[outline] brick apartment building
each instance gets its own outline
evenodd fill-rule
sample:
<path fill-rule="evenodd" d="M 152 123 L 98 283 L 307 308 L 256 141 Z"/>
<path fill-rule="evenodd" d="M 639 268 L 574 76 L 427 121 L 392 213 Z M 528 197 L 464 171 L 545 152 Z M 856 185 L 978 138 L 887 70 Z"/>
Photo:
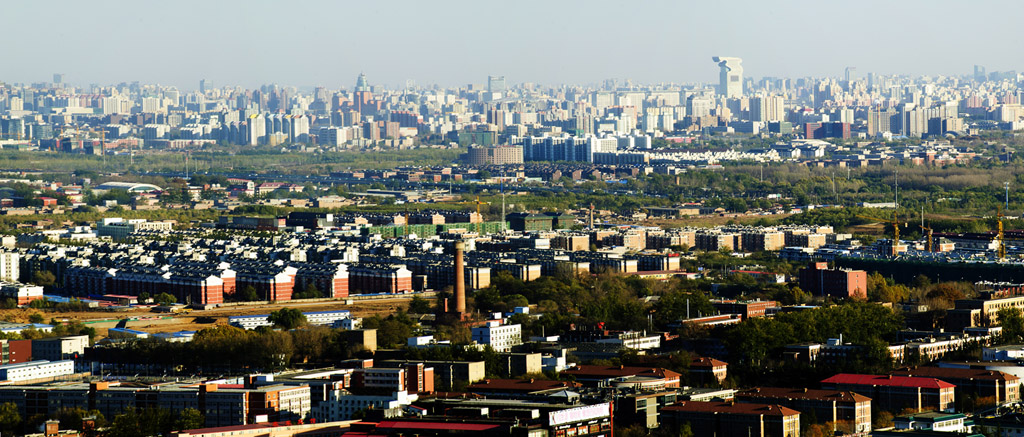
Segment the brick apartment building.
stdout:
<path fill-rule="evenodd" d="M 833 422 L 850 424 L 854 432 L 867 432 L 871 430 L 871 399 L 867 397 L 851 391 L 827 390 L 818 390 L 802 388 L 791 388 L 759 387 L 738 392 L 735 396 L 735 402 L 742 403 L 777 404 L 806 413 L 812 412 L 819 422 Z"/>
<path fill-rule="evenodd" d="M 754 435 L 768 437 L 800 437 L 800 412 L 790 408 L 778 405 L 739 403 L 684 401 L 666 407 L 661 410 L 662 425 L 677 428 L 689 423 L 694 434 L 700 436 L 743 436 Z"/>
<path fill-rule="evenodd" d="M 694 357 L 691 361 L 689 368 L 690 382 L 691 384 L 695 383 L 706 384 L 714 382 L 720 384 L 726 379 L 728 370 L 728 364 L 723 361 L 706 357 Z"/>
<path fill-rule="evenodd" d="M 956 385 L 957 389 L 957 397 L 961 399 L 968 395 L 972 395 L 978 398 L 993 398 L 997 404 L 1013 403 L 1020 401 L 1020 378 L 1014 375 L 994 370 L 935 367 L 916 367 L 894 371 L 893 375 L 934 378 Z"/>
<path fill-rule="evenodd" d="M 867 299 L 867 275 L 865 271 L 844 269 L 829 269 L 826 262 L 811 262 L 808 267 L 800 270 L 799 275 L 800 288 L 808 292 L 820 296 L 830 296 L 842 298 L 856 298 Z"/>
<path fill-rule="evenodd" d="M 403 266 L 369 264 L 362 263 L 349 266 L 349 284 L 351 294 L 399 293 L 412 291 L 412 272 Z"/>
<path fill-rule="evenodd" d="M 739 314 L 745 319 L 753 317 L 762 317 L 766 315 L 768 309 L 778 307 L 778 303 L 774 301 L 762 301 L 758 300 L 752 301 L 739 301 L 727 299 L 710 301 L 717 311 L 723 314 Z"/>
<path fill-rule="evenodd" d="M 821 382 L 822 389 L 853 391 L 871 398 L 876 409 L 899 413 L 905 410 L 920 411 L 953 411 L 955 399 L 956 385 L 934 378 L 885 375 L 838 374 Z"/>

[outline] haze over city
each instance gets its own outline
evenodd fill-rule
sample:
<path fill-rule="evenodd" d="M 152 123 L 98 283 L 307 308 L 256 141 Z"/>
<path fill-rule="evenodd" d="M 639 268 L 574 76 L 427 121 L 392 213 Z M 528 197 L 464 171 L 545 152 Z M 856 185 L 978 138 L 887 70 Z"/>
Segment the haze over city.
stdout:
<path fill-rule="evenodd" d="M 855 66 L 863 73 L 926 75 L 968 74 L 973 63 L 998 71 L 1016 68 L 1022 62 L 1018 31 L 1024 3 L 1008 1 L 870 1 L 846 2 L 741 0 L 725 2 L 661 1 L 528 1 L 506 2 L 448 1 L 349 2 L 345 1 L 200 1 L 147 2 L 105 1 L 8 2 L 3 6 L 4 34 L 24 41 L 6 45 L 0 75 L 6 81 L 28 83 L 47 79 L 52 72 L 66 72 L 69 83 L 80 85 L 143 81 L 194 90 L 202 77 L 216 84 L 251 87 L 269 83 L 306 87 L 347 87 L 360 71 L 380 84 L 397 88 L 414 79 L 418 85 L 456 86 L 479 81 L 488 75 L 506 75 L 511 83 L 530 82 L 547 85 L 596 83 L 611 77 L 643 83 L 714 82 L 717 71 L 709 62 L 711 56 L 742 56 L 749 77 L 840 76 L 845 66 Z"/>
<path fill-rule="evenodd" d="M 1024 432 L 1024 67 L 1019 32 L 1024 2 L 974 1 L 444 1 L 62 1 L 8 1 L 0 11 L 0 299 L 0 435 L 39 437 L 706 437 L 1020 437 Z"/>

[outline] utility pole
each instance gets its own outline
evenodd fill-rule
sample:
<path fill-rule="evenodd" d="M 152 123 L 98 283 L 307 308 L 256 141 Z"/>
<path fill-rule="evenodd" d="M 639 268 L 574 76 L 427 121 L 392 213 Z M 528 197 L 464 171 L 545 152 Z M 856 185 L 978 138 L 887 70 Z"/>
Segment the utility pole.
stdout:
<path fill-rule="evenodd" d="M 1008 181 L 1004 182 L 1005 190 L 1006 190 L 1005 205 L 1004 210 L 1009 211 L 1008 203 L 1009 197 L 1009 189 L 1010 183 L 1011 182 Z"/>
<path fill-rule="evenodd" d="M 832 185 L 835 202 L 834 202 L 837 207 L 839 203 L 838 199 L 838 196 L 836 188 L 835 172 L 833 170 L 832 175 Z"/>
<path fill-rule="evenodd" d="M 503 183 L 506 176 L 503 174 L 500 187 L 502 196 L 502 214 L 500 219 L 502 235 L 506 232 L 506 201 Z"/>
<path fill-rule="evenodd" d="M 898 211 L 899 205 L 898 196 L 899 192 L 898 181 L 898 170 L 896 170 L 895 173 L 895 183 L 894 181 L 895 189 L 895 207 Z"/>
<path fill-rule="evenodd" d="M 106 170 L 107 169 L 106 162 L 106 151 L 105 134 L 105 130 L 101 128 L 100 132 L 101 136 L 101 152 L 103 165 L 103 169 Z"/>

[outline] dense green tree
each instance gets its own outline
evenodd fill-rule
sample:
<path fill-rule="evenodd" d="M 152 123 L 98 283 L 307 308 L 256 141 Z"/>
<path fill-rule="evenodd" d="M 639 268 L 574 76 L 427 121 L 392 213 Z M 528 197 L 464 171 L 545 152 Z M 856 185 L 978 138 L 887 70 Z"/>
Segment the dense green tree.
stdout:
<path fill-rule="evenodd" d="M 1019 308 L 1008 307 L 1001 309 L 997 312 L 997 316 L 999 324 L 1002 328 L 999 341 L 1004 344 L 1018 344 L 1024 341 L 1024 316 Z"/>
<path fill-rule="evenodd" d="M 48 287 L 55 285 L 56 281 L 56 277 L 53 272 L 48 271 L 44 270 L 38 270 L 33 273 L 32 281 L 31 282 L 37 285 Z"/>
<path fill-rule="evenodd" d="M 169 293 L 163 292 L 154 297 L 154 301 L 162 305 L 169 305 L 173 304 L 177 302 L 177 298 L 173 295 Z"/>
<path fill-rule="evenodd" d="M 251 285 L 246 285 L 242 290 L 238 292 L 238 296 L 239 300 L 249 302 L 262 300 L 260 296 L 259 296 L 255 287 Z"/>
<path fill-rule="evenodd" d="M 272 323 L 275 326 L 289 330 L 304 325 L 306 322 L 306 317 L 301 311 L 295 308 L 282 308 L 282 309 L 271 312 L 268 317 L 268 321 Z"/>
<path fill-rule="evenodd" d="M 174 423 L 174 430 L 181 431 L 203 428 L 205 424 L 205 419 L 203 415 L 199 410 L 192 408 L 186 408 L 180 412 Z"/>
<path fill-rule="evenodd" d="M 407 315 L 403 310 L 383 318 L 378 315 L 363 319 L 363 329 L 377 329 L 377 342 L 379 347 L 389 348 L 400 347 L 406 344 L 407 339 L 415 334 L 418 327 L 418 323 Z"/>
<path fill-rule="evenodd" d="M 426 314 L 431 312 L 430 301 L 416 294 L 410 301 L 408 311 L 415 314 Z"/>
<path fill-rule="evenodd" d="M 18 429 L 22 422 L 22 418 L 16 404 L 12 402 L 6 402 L 0 405 L 0 431 L 5 435 L 15 435 L 15 431 Z"/>

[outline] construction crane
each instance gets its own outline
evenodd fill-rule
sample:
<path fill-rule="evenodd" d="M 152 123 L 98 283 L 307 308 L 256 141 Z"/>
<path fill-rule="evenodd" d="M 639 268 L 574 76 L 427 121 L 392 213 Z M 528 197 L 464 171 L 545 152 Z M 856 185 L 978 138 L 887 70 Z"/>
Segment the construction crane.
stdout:
<path fill-rule="evenodd" d="M 926 234 L 926 248 L 927 252 L 933 252 L 933 229 L 922 225 L 920 227 Z"/>
<path fill-rule="evenodd" d="M 480 205 L 485 204 L 489 205 L 491 203 L 489 202 L 481 202 L 479 196 L 476 196 L 476 201 L 475 199 L 476 207 L 476 211 L 477 215 L 481 221 L 478 225 L 476 230 L 479 235 L 480 231 L 480 228 L 483 224 L 483 217 L 480 211 Z"/>
<path fill-rule="evenodd" d="M 922 204 L 921 213 L 921 222 L 920 227 L 925 234 L 926 240 L 926 249 L 928 253 L 932 252 L 933 246 L 933 229 L 925 225 L 924 207 Z"/>
<path fill-rule="evenodd" d="M 94 135 L 98 134 L 100 140 L 101 154 L 102 159 L 104 168 L 106 168 L 106 145 L 105 136 L 106 132 L 105 129 L 99 128 L 89 128 L 85 130 L 86 138 L 89 138 L 90 135 Z M 80 136 L 81 129 L 76 124 L 76 136 Z"/>
<path fill-rule="evenodd" d="M 478 196 L 476 196 L 475 201 L 470 201 L 456 202 L 462 204 L 472 203 L 476 204 L 476 210 L 477 216 L 481 221 L 481 223 L 478 223 L 475 231 L 479 233 L 482 225 L 483 219 L 481 212 L 480 205 L 490 205 L 490 202 L 482 202 Z"/>
<path fill-rule="evenodd" d="M 874 217 L 863 215 L 855 215 L 858 217 L 870 220 L 883 222 L 893 226 L 893 233 L 890 256 L 895 257 L 898 255 L 897 248 L 899 241 L 900 230 L 899 229 L 901 223 L 899 222 L 898 213 L 894 213 L 894 216 L 892 220 L 881 219 Z M 903 227 L 907 227 L 907 223 L 903 223 Z"/>

